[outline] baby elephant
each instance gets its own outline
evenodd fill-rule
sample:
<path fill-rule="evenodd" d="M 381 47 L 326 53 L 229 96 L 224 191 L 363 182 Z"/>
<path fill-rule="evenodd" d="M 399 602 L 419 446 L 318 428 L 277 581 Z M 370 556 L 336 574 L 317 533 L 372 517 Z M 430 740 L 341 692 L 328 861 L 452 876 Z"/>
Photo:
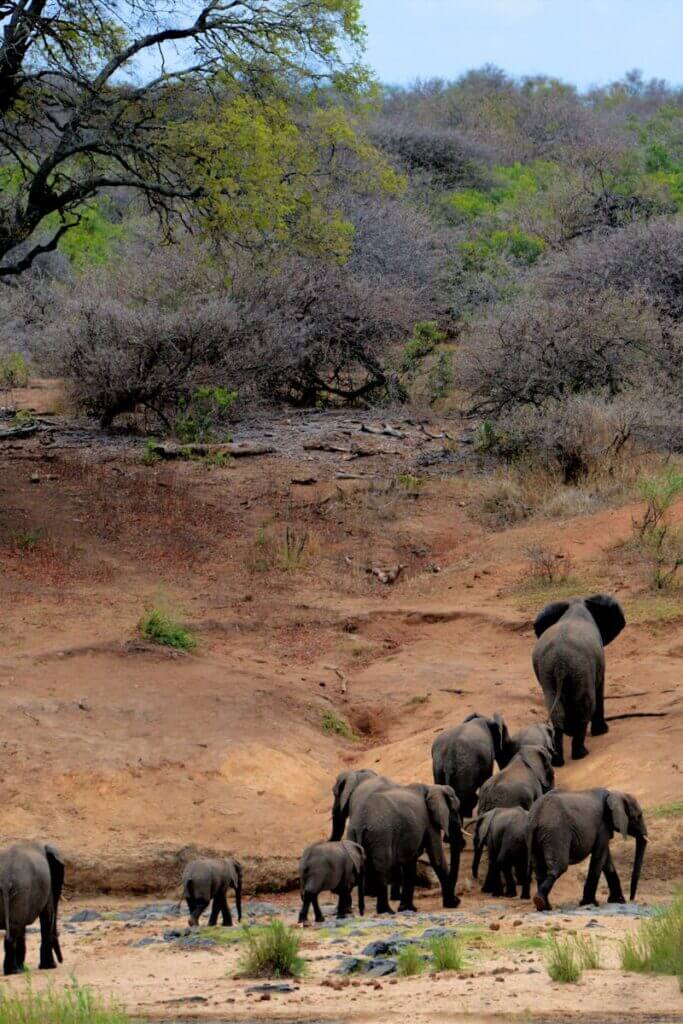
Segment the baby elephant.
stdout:
<path fill-rule="evenodd" d="M 321 891 L 330 891 L 338 896 L 337 917 L 344 918 L 352 912 L 352 891 L 355 885 L 358 889 L 358 907 L 360 915 L 364 915 L 364 884 L 365 856 L 362 846 L 349 840 L 336 841 L 323 841 L 312 844 L 305 849 L 300 860 L 300 876 L 302 900 L 299 923 L 307 924 L 309 908 L 312 904 L 316 922 L 322 922 L 324 918 L 319 907 L 318 896 Z"/>
<path fill-rule="evenodd" d="M 530 899 L 530 884 L 527 841 L 528 810 L 517 808 L 496 808 L 476 819 L 474 838 L 474 855 L 472 865 L 472 876 L 477 879 L 481 854 L 486 848 L 488 856 L 488 872 L 481 891 L 497 896 L 502 896 L 501 872 L 505 880 L 505 897 L 516 897 L 516 884 L 522 887 L 521 898 Z"/>
<path fill-rule="evenodd" d="M 26 928 L 39 918 L 41 934 L 39 969 L 53 969 L 57 967 L 54 955 L 61 964 L 62 956 L 58 940 L 57 915 L 64 879 L 64 863 L 59 853 L 54 846 L 28 842 L 13 846 L 0 854 L 0 927 L 5 930 L 4 975 L 16 974 L 24 968 L 26 951 L 25 938 Z"/>
<path fill-rule="evenodd" d="M 198 926 L 200 917 L 212 899 L 213 901 L 209 924 L 215 926 L 221 912 L 223 926 L 232 926 L 233 922 L 227 899 L 227 891 L 231 886 L 235 892 L 235 902 L 238 920 L 241 921 L 242 911 L 241 901 L 242 893 L 242 868 L 239 862 L 231 858 L 219 859 L 200 858 L 189 863 L 184 870 L 182 880 L 184 897 L 187 902 L 190 916 L 188 922 L 190 927 Z"/>
<path fill-rule="evenodd" d="M 554 787 L 554 774 L 551 763 L 551 756 L 545 747 L 524 746 L 512 759 L 505 768 L 486 782 L 481 788 L 478 807 L 479 816 L 496 807 L 521 807 L 528 810 L 541 795 Z"/>

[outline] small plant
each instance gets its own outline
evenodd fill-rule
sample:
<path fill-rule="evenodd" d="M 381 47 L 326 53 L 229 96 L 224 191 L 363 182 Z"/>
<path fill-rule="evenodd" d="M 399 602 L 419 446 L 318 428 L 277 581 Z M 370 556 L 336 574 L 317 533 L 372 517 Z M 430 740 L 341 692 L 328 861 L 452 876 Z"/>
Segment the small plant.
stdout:
<path fill-rule="evenodd" d="M 357 738 L 354 733 L 350 725 L 333 711 L 328 709 L 323 713 L 322 720 L 322 726 L 323 732 L 329 735 L 338 735 L 344 738 L 352 740 Z"/>
<path fill-rule="evenodd" d="M 430 948 L 434 969 L 438 971 L 458 971 L 463 969 L 464 963 L 463 948 L 461 942 L 454 936 L 445 935 L 433 938 L 430 942 Z"/>
<path fill-rule="evenodd" d="M 219 440 L 223 441 L 230 440 L 225 431 L 230 410 L 237 398 L 238 393 L 221 387 L 212 387 L 205 386 L 196 389 L 185 403 L 173 422 L 173 432 L 182 444 L 201 443 L 208 443 Z"/>
<path fill-rule="evenodd" d="M 27 426 L 32 424 L 35 422 L 35 418 L 33 414 L 30 410 L 23 409 L 16 412 L 12 419 L 12 426 L 15 427 Z"/>
<path fill-rule="evenodd" d="M 650 566 L 651 583 L 654 589 L 661 590 L 672 584 L 678 571 L 683 565 L 683 534 L 671 521 L 669 514 L 676 501 L 683 496 L 683 473 L 674 465 L 661 475 L 639 480 L 639 491 L 645 502 L 645 510 L 641 519 L 633 522 L 634 539 L 636 547 L 642 552 Z"/>
<path fill-rule="evenodd" d="M 455 378 L 452 353 L 445 351 L 441 351 L 429 372 L 429 397 L 432 404 L 442 398 L 449 394 L 453 387 Z"/>
<path fill-rule="evenodd" d="M 565 983 L 575 983 L 579 981 L 582 973 L 581 966 L 576 953 L 575 943 L 569 937 L 564 939 L 553 936 L 548 949 L 545 960 L 548 973 L 553 981 Z"/>
<path fill-rule="evenodd" d="M 575 948 L 578 961 L 582 969 L 587 970 L 600 970 L 602 965 L 601 960 L 600 951 L 596 942 L 592 937 L 585 935 L 580 935 L 575 937 Z"/>
<path fill-rule="evenodd" d="M 540 544 L 535 544 L 526 548 L 525 552 L 530 564 L 529 575 L 533 578 L 548 584 L 552 584 L 567 578 L 571 572 L 570 560 L 562 553 L 558 553 Z"/>
<path fill-rule="evenodd" d="M 425 357 L 431 354 L 435 347 L 446 339 L 446 334 L 439 330 L 437 322 L 433 321 L 416 323 L 413 335 L 405 345 L 401 363 L 401 370 L 405 373 L 413 373 Z"/>
<path fill-rule="evenodd" d="M 649 812 L 652 817 L 683 817 L 683 800 L 681 801 L 674 801 L 668 804 L 658 805 Z"/>
<path fill-rule="evenodd" d="M 11 352 L 4 356 L 0 356 L 0 388 L 10 388 L 25 387 L 29 381 L 29 367 L 25 358 L 19 352 Z"/>
<path fill-rule="evenodd" d="M 30 552 L 34 550 L 42 538 L 42 529 L 35 529 L 17 532 L 14 536 L 14 540 L 17 548 L 22 551 L 26 552 Z"/>
<path fill-rule="evenodd" d="M 152 642 L 180 650 L 191 651 L 197 646 L 196 640 L 190 632 L 173 621 L 169 615 L 160 609 L 152 609 L 142 617 L 139 623 L 139 629 L 142 636 Z"/>
<path fill-rule="evenodd" d="M 301 569 L 309 562 L 314 547 L 311 535 L 307 532 L 299 533 L 293 528 L 287 525 L 279 553 L 279 557 L 282 568 L 288 571 L 293 571 Z"/>
<path fill-rule="evenodd" d="M 399 951 L 397 959 L 397 968 L 398 974 L 405 977 L 418 975 L 422 973 L 425 969 L 426 964 L 423 956 L 415 945 L 409 945 Z"/>
<path fill-rule="evenodd" d="M 398 476 L 398 482 L 407 494 L 417 497 L 421 491 L 424 483 L 423 479 L 415 476 L 409 473 L 404 473 Z"/>
<path fill-rule="evenodd" d="M 239 975 L 248 978 L 300 978 L 306 970 L 305 960 L 300 956 L 301 937 L 293 928 L 285 926 L 280 920 L 274 920 L 258 934 L 254 934 L 246 925 L 243 929 L 245 948 L 239 962 Z"/>
<path fill-rule="evenodd" d="M 430 698 L 430 694 L 425 694 L 421 695 L 415 695 L 407 702 L 409 706 L 417 706 L 426 704 Z"/>
<path fill-rule="evenodd" d="M 495 450 L 499 442 L 499 435 L 495 424 L 490 420 L 484 420 L 478 426 L 476 431 L 474 444 L 475 450 L 481 453 L 487 453 Z"/>
<path fill-rule="evenodd" d="M 107 1004 L 88 987 L 82 987 L 74 980 L 66 987 L 57 991 L 51 987 L 39 992 L 33 991 L 30 974 L 24 987 L 12 990 L 5 990 L 0 993 L 0 1024 L 129 1024 L 131 1018 L 113 1002 Z"/>
<path fill-rule="evenodd" d="M 670 907 L 659 910 L 654 916 L 640 925 L 637 933 L 628 936 L 623 940 L 621 948 L 621 964 L 624 970 L 638 972 L 649 972 L 667 974 L 683 977 L 683 894 L 679 894 Z"/>
<path fill-rule="evenodd" d="M 155 439 L 151 438 L 146 441 L 141 459 L 143 464 L 149 466 L 155 465 L 161 458 L 157 449 L 157 443 Z"/>

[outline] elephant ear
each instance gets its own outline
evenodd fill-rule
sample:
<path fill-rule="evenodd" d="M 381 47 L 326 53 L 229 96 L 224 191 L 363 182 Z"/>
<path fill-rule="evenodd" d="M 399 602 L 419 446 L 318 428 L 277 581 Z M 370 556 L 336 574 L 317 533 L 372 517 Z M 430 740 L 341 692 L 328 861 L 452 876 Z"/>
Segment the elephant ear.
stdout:
<path fill-rule="evenodd" d="M 49 868 L 51 880 L 51 884 L 54 906 L 56 907 L 61 896 L 64 882 L 64 862 L 60 853 L 56 847 L 50 844 L 46 844 L 45 849 L 45 853 Z"/>
<path fill-rule="evenodd" d="M 448 836 L 449 832 L 450 816 L 449 808 L 444 791 L 445 787 L 433 785 L 425 787 L 426 791 L 425 796 L 427 806 L 430 818 L 436 829 Z"/>
<path fill-rule="evenodd" d="M 554 788 L 554 772 L 552 766 L 551 759 L 546 749 L 539 746 L 524 746 L 520 751 L 520 756 L 523 762 L 532 772 L 542 786 L 549 789 Z"/>
<path fill-rule="evenodd" d="M 347 771 L 339 774 L 333 788 L 333 795 L 338 802 L 339 810 L 345 812 L 348 808 L 349 801 L 354 791 L 362 780 L 357 771 Z"/>
<path fill-rule="evenodd" d="M 365 854 L 363 848 L 358 844 L 349 840 L 343 840 L 342 842 L 345 850 L 351 861 L 354 867 L 355 871 L 359 874 L 363 872 L 365 864 Z"/>
<path fill-rule="evenodd" d="M 584 599 L 584 604 L 594 619 L 601 635 L 604 647 L 612 642 L 623 629 L 626 623 L 624 613 L 618 601 L 610 596 L 602 594 L 598 594 Z"/>
<path fill-rule="evenodd" d="M 534 630 L 537 637 L 540 637 L 548 628 L 556 623 L 563 616 L 570 606 L 568 601 L 552 602 L 545 606 L 538 614 L 534 622 Z"/>
<path fill-rule="evenodd" d="M 485 718 L 478 712 L 472 712 L 464 719 L 462 724 L 464 724 L 474 720 Z"/>
<path fill-rule="evenodd" d="M 495 814 L 495 809 L 485 813 L 476 819 L 474 842 L 475 847 L 481 847 L 485 845 Z"/>
<path fill-rule="evenodd" d="M 493 739 L 496 753 L 496 760 L 498 760 L 500 755 L 509 743 L 509 735 L 507 726 L 502 716 L 499 712 L 494 712 L 492 718 L 486 720 Z"/>
<path fill-rule="evenodd" d="M 626 801 L 624 794 L 616 791 L 610 791 L 607 796 L 606 803 L 610 813 L 613 829 L 621 833 L 622 837 L 626 838 L 628 834 L 629 819 Z"/>
<path fill-rule="evenodd" d="M 236 890 L 242 883 L 242 879 L 243 871 L 241 863 L 234 859 L 229 860 L 230 870 L 230 878 L 231 884 Z"/>

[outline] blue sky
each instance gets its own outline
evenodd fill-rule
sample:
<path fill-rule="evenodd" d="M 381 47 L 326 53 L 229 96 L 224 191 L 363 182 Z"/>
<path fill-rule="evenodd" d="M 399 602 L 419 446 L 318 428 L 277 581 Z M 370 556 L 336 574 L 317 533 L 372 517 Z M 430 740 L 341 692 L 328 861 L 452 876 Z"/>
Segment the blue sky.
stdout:
<path fill-rule="evenodd" d="M 683 82 L 681 51 L 683 44 L 683 0 L 363 0 L 364 19 L 368 32 L 367 60 L 382 81 L 400 85 L 422 78 L 454 78 L 466 70 L 491 62 L 516 75 L 547 73 L 584 87 L 620 78 L 628 69 L 641 68 L 646 78 L 663 77 L 676 84 Z"/>

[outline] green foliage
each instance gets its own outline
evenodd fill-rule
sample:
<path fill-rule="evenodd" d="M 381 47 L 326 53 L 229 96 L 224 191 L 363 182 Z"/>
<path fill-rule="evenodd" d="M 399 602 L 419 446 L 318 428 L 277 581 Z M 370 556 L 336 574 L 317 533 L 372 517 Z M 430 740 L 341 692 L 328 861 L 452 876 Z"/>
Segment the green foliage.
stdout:
<path fill-rule="evenodd" d="M 258 934 L 253 933 L 246 925 L 243 929 L 245 948 L 239 962 L 239 972 L 242 977 L 251 978 L 299 978 L 305 973 L 306 963 L 300 955 L 301 937 L 294 928 L 285 926 L 280 920 L 274 920 Z"/>
<path fill-rule="evenodd" d="M 494 168 L 494 185 L 490 190 L 466 189 L 451 193 L 444 198 L 443 207 L 446 219 L 453 223 L 470 223 L 484 217 L 512 213 L 518 209 L 524 201 L 542 191 L 547 191 L 556 180 L 561 172 L 558 164 L 545 161 L 535 161 L 529 164 L 515 163 L 511 165 L 502 165 Z"/>
<path fill-rule="evenodd" d="M 593 937 L 585 935 L 576 935 L 574 942 L 577 959 L 582 969 L 587 970 L 599 970 L 602 966 L 600 952 L 597 943 Z"/>
<path fill-rule="evenodd" d="M 32 425 L 35 422 L 35 418 L 32 412 L 26 409 L 21 409 L 16 412 L 12 419 L 12 427 Z"/>
<path fill-rule="evenodd" d="M 434 970 L 439 971 L 461 971 L 464 966 L 463 944 L 454 936 L 441 936 L 432 938 L 429 944 Z"/>
<path fill-rule="evenodd" d="M 346 739 L 353 740 L 357 738 L 350 725 L 332 710 L 328 709 L 323 712 L 322 719 L 322 726 L 323 732 L 329 735 L 338 735 Z"/>
<path fill-rule="evenodd" d="M 424 482 L 422 478 L 414 476 L 409 473 L 404 473 L 398 476 L 398 481 L 401 487 L 409 494 L 416 496 L 421 492 Z"/>
<path fill-rule="evenodd" d="M 151 466 L 159 462 L 161 457 L 157 450 L 157 443 L 155 439 L 151 438 L 146 441 L 141 459 L 144 465 Z"/>
<path fill-rule="evenodd" d="M 405 977 L 418 975 L 424 972 L 426 965 L 424 957 L 415 944 L 411 944 L 400 950 L 397 957 L 397 970 L 399 975 Z"/>
<path fill-rule="evenodd" d="M 6 388 L 25 387 L 29 381 L 29 366 L 25 358 L 21 353 L 13 351 L 4 356 L 0 355 L 0 388 Z"/>
<path fill-rule="evenodd" d="M 660 805 L 650 810 L 649 814 L 653 817 L 683 817 L 683 800 L 679 801 L 674 801 L 668 804 Z"/>
<path fill-rule="evenodd" d="M 639 926 L 637 932 L 628 936 L 623 940 L 621 948 L 621 963 L 624 970 L 644 973 L 649 972 L 674 975 L 683 978 L 683 895 L 679 894 L 670 907 L 658 910 L 652 918 L 644 920 Z"/>
<path fill-rule="evenodd" d="M 428 379 L 430 400 L 432 403 L 448 395 L 452 389 L 455 378 L 452 353 L 445 351 L 441 351 L 438 355 L 434 364 L 430 369 Z"/>
<path fill-rule="evenodd" d="M 577 955 L 575 944 L 571 937 L 563 938 L 553 936 L 549 945 L 545 959 L 548 974 L 553 981 L 565 983 L 575 983 L 579 981 L 582 973 L 580 961 Z"/>
<path fill-rule="evenodd" d="M 282 568 L 288 571 L 295 571 L 304 568 L 309 562 L 315 547 L 311 535 L 307 532 L 300 533 L 288 524 L 285 530 L 285 534 L 279 549 L 279 560 Z"/>
<path fill-rule="evenodd" d="M 19 550 L 26 552 L 33 551 L 40 541 L 43 535 L 41 528 L 31 529 L 32 530 L 18 531 L 14 536 L 15 544 Z"/>
<path fill-rule="evenodd" d="M 490 420 L 483 420 L 476 428 L 474 446 L 477 451 L 483 453 L 494 452 L 500 441 L 500 436 L 496 424 Z"/>
<path fill-rule="evenodd" d="M 106 265 L 112 254 L 116 243 L 125 236 L 125 226 L 113 219 L 112 203 L 105 197 L 100 197 L 90 205 L 76 211 L 80 218 L 78 223 L 64 235 L 59 244 L 59 249 L 67 254 L 75 268 L 82 269 L 88 266 Z M 44 225 L 51 230 L 56 229 L 59 223 L 59 216 L 55 213 Z"/>
<path fill-rule="evenodd" d="M 645 503 L 645 509 L 642 519 L 633 523 L 635 545 L 646 557 L 650 566 L 651 582 L 654 589 L 661 590 L 672 584 L 679 569 L 683 564 L 683 536 L 679 528 L 671 521 L 670 514 L 672 507 L 683 495 L 683 473 L 675 466 L 671 466 L 660 475 L 640 479 L 638 488 Z"/>
<path fill-rule="evenodd" d="M 140 619 L 139 626 L 140 633 L 145 639 L 158 644 L 180 650 L 190 651 L 196 648 L 197 642 L 193 635 L 187 630 L 176 623 L 172 619 L 167 613 L 160 609 L 154 607 Z"/>
<path fill-rule="evenodd" d="M 238 393 L 222 387 L 202 386 L 193 392 L 173 421 L 173 431 L 182 444 L 207 443 L 230 440 L 224 432 L 230 410 L 237 398 Z"/>
<path fill-rule="evenodd" d="M 129 1024 L 131 1018 L 114 1002 L 105 1003 L 103 999 L 88 987 L 80 987 L 74 978 L 64 989 L 56 990 L 51 986 L 39 992 L 33 991 L 30 974 L 24 986 L 14 989 L 4 988 L 0 993 L 0 1024 Z"/>
<path fill-rule="evenodd" d="M 427 321 L 416 324 L 412 336 L 404 346 L 401 368 L 404 373 L 410 373 L 416 370 L 424 358 L 432 353 L 437 345 L 446 340 L 446 334 L 439 329 L 437 321 Z"/>

